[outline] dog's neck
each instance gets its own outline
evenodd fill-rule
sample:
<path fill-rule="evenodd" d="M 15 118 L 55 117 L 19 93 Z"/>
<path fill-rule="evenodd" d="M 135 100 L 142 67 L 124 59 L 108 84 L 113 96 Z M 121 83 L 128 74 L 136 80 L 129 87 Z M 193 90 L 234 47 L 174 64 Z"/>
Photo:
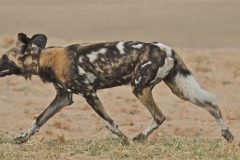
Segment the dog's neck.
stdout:
<path fill-rule="evenodd" d="M 33 48 L 30 49 L 32 50 L 29 50 L 27 55 L 24 58 L 23 65 L 24 73 L 24 77 L 27 79 L 31 79 L 31 75 L 39 75 L 39 60 L 41 49 L 37 47 L 33 47 Z"/>
<path fill-rule="evenodd" d="M 32 59 L 32 74 L 37 75 L 39 74 L 39 60 L 41 49 L 39 48 L 35 48 L 37 47 L 33 48 L 31 51 Z"/>

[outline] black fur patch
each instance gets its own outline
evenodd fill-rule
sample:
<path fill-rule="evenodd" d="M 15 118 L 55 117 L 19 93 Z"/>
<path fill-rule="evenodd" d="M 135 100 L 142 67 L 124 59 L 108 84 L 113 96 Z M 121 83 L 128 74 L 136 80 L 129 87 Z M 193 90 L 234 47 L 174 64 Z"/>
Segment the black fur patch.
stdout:
<path fill-rule="evenodd" d="M 183 68 L 182 65 L 186 66 L 185 65 L 185 64 L 178 64 L 178 60 L 176 60 L 175 63 L 176 63 L 174 68 L 173 69 L 173 70 L 176 69 L 185 77 L 189 75 L 191 75 L 190 69 L 189 71 L 187 68 Z M 174 58 L 176 55 L 175 51 L 173 49 L 172 51 L 172 57 Z M 182 60 L 180 61 L 183 63 Z"/>

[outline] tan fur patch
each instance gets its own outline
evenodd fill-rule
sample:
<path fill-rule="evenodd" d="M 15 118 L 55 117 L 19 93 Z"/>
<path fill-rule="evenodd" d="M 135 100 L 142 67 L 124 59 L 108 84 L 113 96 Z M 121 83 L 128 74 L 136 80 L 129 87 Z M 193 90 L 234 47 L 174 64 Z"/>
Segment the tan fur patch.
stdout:
<path fill-rule="evenodd" d="M 40 68 L 43 67 L 51 67 L 55 73 L 55 74 L 59 80 L 63 83 L 65 83 L 70 77 L 70 63 L 71 63 L 67 56 L 67 53 L 65 49 L 63 48 L 50 48 L 42 51 L 40 57 Z"/>
<path fill-rule="evenodd" d="M 95 70 L 99 72 L 104 73 L 104 72 L 96 63 L 97 68 L 96 66 Z"/>
<path fill-rule="evenodd" d="M 7 55 L 9 60 L 14 62 L 18 67 L 21 67 L 22 66 L 20 62 L 19 63 L 18 59 L 20 56 L 21 55 L 16 53 L 19 52 L 16 48 L 14 48 L 10 50 L 5 54 Z"/>
<path fill-rule="evenodd" d="M 140 93 L 138 96 L 140 100 L 143 104 L 149 104 L 149 103 L 150 101 L 151 103 L 150 104 L 153 105 L 156 105 L 154 102 L 152 95 L 151 90 L 150 88 L 145 88 L 142 92 L 142 96 Z"/>
<path fill-rule="evenodd" d="M 25 59 L 23 63 L 25 65 L 31 65 L 32 61 L 32 56 L 30 55 L 28 55 Z"/>
<path fill-rule="evenodd" d="M 145 51 L 139 59 L 141 59 L 140 63 L 143 63 L 144 61 L 149 60 L 148 56 L 149 52 L 149 47 L 147 46 Z"/>
<path fill-rule="evenodd" d="M 80 50 L 82 48 L 88 47 L 95 44 L 96 43 L 84 43 L 80 45 L 79 46 Z"/>
<path fill-rule="evenodd" d="M 154 118 L 156 120 L 160 123 L 162 123 L 165 119 L 165 117 L 159 108 L 154 101 L 152 94 L 151 87 L 147 87 L 149 88 L 145 88 L 142 92 L 142 96 L 140 93 L 138 96 L 139 101 L 147 108 Z M 131 85 L 132 89 L 132 90 L 136 87 L 132 86 Z"/>
<path fill-rule="evenodd" d="M 111 46 L 115 46 L 116 44 L 116 42 L 109 42 L 105 44 L 106 47 Z"/>
<path fill-rule="evenodd" d="M 167 51 L 165 47 L 164 47 L 160 49 L 167 53 Z"/>
<path fill-rule="evenodd" d="M 179 89 L 176 85 L 174 81 L 168 79 L 164 79 L 164 81 L 169 88 L 171 89 L 172 93 L 173 93 L 178 97 L 183 100 L 185 101 L 189 100 L 185 97 L 184 97 L 183 93 L 181 93 Z"/>
<path fill-rule="evenodd" d="M 176 60 L 181 67 L 186 70 L 188 70 L 185 64 L 179 55 L 174 51 L 173 51 L 175 54 L 174 59 L 176 59 Z"/>

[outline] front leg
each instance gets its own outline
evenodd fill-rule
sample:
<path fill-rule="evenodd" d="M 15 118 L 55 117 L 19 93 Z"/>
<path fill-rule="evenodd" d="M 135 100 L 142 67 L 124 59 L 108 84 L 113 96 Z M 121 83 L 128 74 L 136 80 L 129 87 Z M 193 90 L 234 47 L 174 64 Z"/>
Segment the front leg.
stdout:
<path fill-rule="evenodd" d="M 22 135 L 14 139 L 14 143 L 18 144 L 26 142 L 30 137 L 30 136 L 34 135 L 35 132 L 38 132 L 40 127 L 46 122 L 54 115 L 64 107 L 73 103 L 72 98 L 72 93 L 70 93 L 62 89 L 57 89 L 57 94 L 55 98 L 49 106 L 34 120 L 32 124 L 26 132 Z"/>

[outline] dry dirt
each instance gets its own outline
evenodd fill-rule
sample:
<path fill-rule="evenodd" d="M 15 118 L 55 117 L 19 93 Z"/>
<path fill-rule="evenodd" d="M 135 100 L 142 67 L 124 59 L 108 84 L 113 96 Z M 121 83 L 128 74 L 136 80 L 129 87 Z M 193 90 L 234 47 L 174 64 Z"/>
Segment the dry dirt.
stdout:
<path fill-rule="evenodd" d="M 73 43 L 125 40 L 158 41 L 170 46 L 177 50 L 190 70 L 194 72 L 203 88 L 217 95 L 217 102 L 227 123 L 235 138 L 239 141 L 240 129 L 239 125 L 240 119 L 240 88 L 240 18 L 240 2 L 235 1 L 139 1 L 67 1 L 54 1 L 0 1 L 0 39 L 0 56 L 12 46 L 18 32 L 24 32 L 30 36 L 36 33 L 45 33 L 49 40 L 47 46 L 56 45 L 61 46 Z M 35 75 L 31 81 L 26 81 L 23 77 L 9 76 L 0 79 L 0 132 L 17 136 L 28 129 L 33 120 L 48 106 L 55 96 L 55 90 L 51 84 L 43 84 Z M 199 135 L 205 137 L 221 137 L 219 129 L 213 117 L 204 110 L 177 98 L 164 83 L 160 83 L 153 90 L 155 101 L 168 119 L 152 134 L 156 136 L 169 135 L 177 136 L 181 135 L 188 136 Z M 74 95 L 75 103 L 64 108 L 45 124 L 35 136 L 47 138 L 56 137 L 63 134 L 66 138 L 84 138 L 99 137 L 109 133 L 100 120 L 96 113 L 90 108 L 82 97 Z M 151 116 L 145 107 L 141 105 L 131 92 L 131 88 L 127 86 L 112 88 L 99 91 L 98 94 L 107 111 L 123 132 L 131 138 L 146 128 L 151 122 Z"/>

